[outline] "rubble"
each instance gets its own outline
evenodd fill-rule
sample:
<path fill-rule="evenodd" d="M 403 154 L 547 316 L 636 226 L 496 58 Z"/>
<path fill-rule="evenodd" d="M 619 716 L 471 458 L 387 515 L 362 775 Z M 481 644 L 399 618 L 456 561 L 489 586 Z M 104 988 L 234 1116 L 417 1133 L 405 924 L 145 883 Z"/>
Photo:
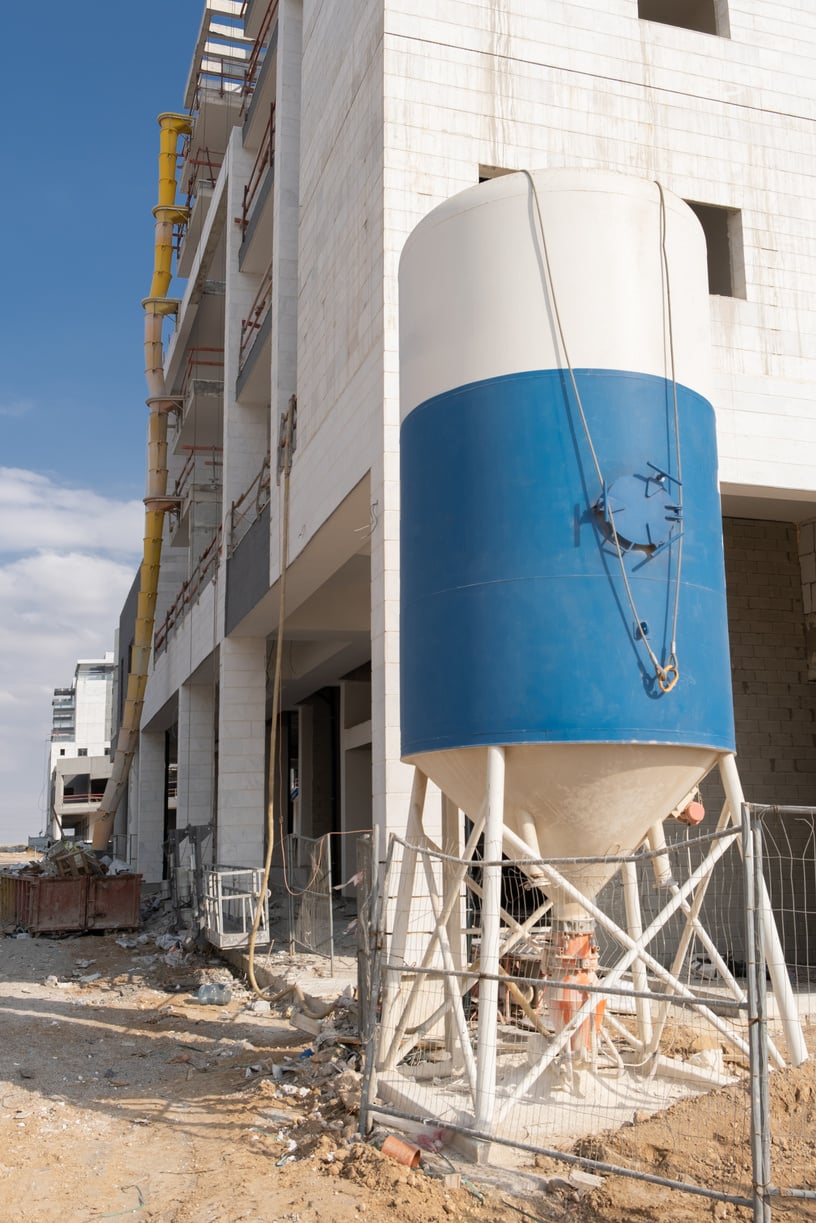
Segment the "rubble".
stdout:
<path fill-rule="evenodd" d="M 74 878 L 80 876 L 103 876 L 108 871 L 99 858 L 78 842 L 60 841 L 54 843 L 45 853 L 37 865 L 38 870 L 30 872 L 48 876 L 55 876 L 59 878 Z"/>
<path fill-rule="evenodd" d="M 159 1159 L 167 1142 L 187 1141 L 194 1129 L 200 1142 L 208 1142 L 209 1127 L 221 1126 L 219 1143 L 228 1135 L 232 1156 L 253 1177 L 272 1167 L 296 1178 L 333 1177 L 344 1193 L 411 1194 L 416 1203 L 443 1202 L 428 1170 L 435 1153 L 422 1154 L 422 1167 L 413 1171 L 389 1160 L 358 1134 L 362 1068 L 355 990 L 334 978 L 328 997 L 292 990 L 277 1002 L 257 996 L 221 959 L 182 932 L 169 928 L 174 916 L 162 902 L 154 907 L 147 929 L 134 939 L 93 934 L 32 941 L 32 983 L 14 986 L 20 994 L 39 993 L 52 1004 L 42 1010 L 48 1056 L 36 1063 L 18 1054 L 13 1066 L 14 1107 L 24 1091 L 42 1091 L 47 1075 L 58 1075 L 47 1107 L 52 1112 L 63 1095 L 71 1102 L 56 1119 L 44 1114 L 43 1126 L 48 1134 L 81 1124 L 96 1131 L 99 1109 L 110 1110 L 123 1135 L 119 1159 L 127 1162 L 153 1141 Z M 102 1008 L 68 1023 L 59 1059 L 50 1055 L 61 1012 L 53 1006 Z M 196 996 L 200 985 L 220 982 L 230 987 L 231 1001 L 220 1007 L 203 1007 Z M 410 1217 L 411 1223 L 426 1223 L 443 1216 L 421 1207 Z M 300 977 L 303 985 L 328 985 L 312 974 Z M 308 1034 L 296 1025 L 306 1015 L 312 1020 Z M 136 1127 L 144 1127 L 134 1145 L 128 1135 Z M 121 1028 L 116 1031 L 116 1008 L 121 1008 Z M 35 1066 L 36 1078 L 27 1078 L 28 1066 Z M 120 1184 L 135 1183 L 133 1171 Z M 20 964 L 23 946 L 13 954 Z"/>

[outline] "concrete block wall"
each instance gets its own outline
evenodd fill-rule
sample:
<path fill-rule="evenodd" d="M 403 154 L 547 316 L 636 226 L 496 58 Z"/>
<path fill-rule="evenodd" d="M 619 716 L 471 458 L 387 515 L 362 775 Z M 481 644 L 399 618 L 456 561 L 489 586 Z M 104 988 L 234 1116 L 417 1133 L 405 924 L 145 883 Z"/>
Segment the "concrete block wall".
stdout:
<path fill-rule="evenodd" d="M 801 573 L 803 604 L 805 620 L 805 644 L 807 664 L 807 673 L 809 681 L 816 681 L 816 519 L 799 524 L 798 533 L 798 548 Z"/>
<path fill-rule="evenodd" d="M 153 658 L 145 699 L 142 726 L 147 728 L 161 716 L 166 705 L 173 700 L 181 686 L 212 653 L 223 632 L 223 590 L 226 584 L 219 579 L 209 582 L 200 590 L 183 618 L 174 627 L 168 639 L 167 648 Z"/>
<path fill-rule="evenodd" d="M 266 767 L 265 763 L 266 639 L 225 639 L 221 643 L 219 663 L 217 822 L 214 851 L 216 861 L 224 865 L 255 867 L 263 865 Z"/>
<path fill-rule="evenodd" d="M 178 730 L 178 785 L 176 826 L 182 828 L 192 825 L 208 824 L 213 818 L 214 796 L 214 743 L 216 709 L 215 688 L 212 683 L 198 684 L 187 682 L 179 689 Z"/>
<path fill-rule="evenodd" d="M 746 298 L 711 297 L 711 316 L 721 474 L 726 489 L 779 486 L 816 492 L 816 425 L 809 396 L 816 372 L 816 261 L 811 240 L 816 229 L 816 197 L 806 173 L 813 156 L 812 121 L 816 96 L 816 8 L 805 3 L 730 3 L 730 39 L 637 19 L 637 0 L 570 0 L 534 7 L 521 0 L 492 5 L 446 0 L 430 5 L 408 0 L 387 0 L 385 34 L 386 353 L 393 352 L 389 287 L 398 252 L 411 229 L 438 201 L 476 181 L 480 164 L 514 169 L 563 165 L 603 167 L 659 180 L 684 199 L 741 210 Z"/>
<path fill-rule="evenodd" d="M 389 794 L 406 790 L 411 774 L 399 764 L 397 611 L 398 605 L 398 436 L 392 414 L 383 416 L 383 398 L 393 405 L 397 374 L 391 354 L 382 352 L 385 325 L 394 326 L 393 272 L 384 271 L 383 114 L 383 0 L 328 0 L 322 5 L 304 5 L 301 142 L 298 352 L 298 446 L 292 476 L 292 548 L 297 552 L 350 489 L 371 471 L 371 522 L 356 523 L 361 546 L 370 527 L 371 569 L 372 746 L 373 817 L 382 827 Z M 404 823 L 405 803 L 400 803 L 398 821 Z"/>
<path fill-rule="evenodd" d="M 384 77 L 384 472 L 394 473 L 398 462 L 398 258 L 409 232 L 438 202 L 477 182 L 481 168 L 596 167 L 657 179 L 683 199 L 740 210 L 745 281 L 744 297 L 710 297 L 714 397 L 719 436 L 720 474 L 725 491 L 770 495 L 787 488 L 816 503 L 816 419 L 811 396 L 816 377 L 816 194 L 802 175 L 812 160 L 812 118 L 816 93 L 816 8 L 802 3 L 771 3 L 770 0 L 728 3 L 728 38 L 638 20 L 636 0 L 560 0 L 532 7 L 525 0 L 505 0 L 501 5 L 471 3 L 470 0 L 385 0 Z M 384 593 L 375 641 L 386 661 L 384 760 L 378 760 L 375 728 L 375 784 L 380 781 L 388 802 L 404 804 L 405 781 L 398 761 L 398 504 L 385 475 L 382 554 L 377 558 L 377 582 Z M 762 794 L 778 776 L 784 760 L 785 794 L 806 790 L 803 744 L 784 743 L 784 756 L 751 754 L 751 776 Z M 774 648 L 796 670 L 790 651 L 797 633 L 801 652 L 801 597 L 798 626 L 788 623 Z M 782 706 L 766 702 L 763 714 L 781 752 Z M 806 703 L 809 694 L 789 675 L 790 696 Z M 734 626 L 740 648 L 751 645 Z"/>
<path fill-rule="evenodd" d="M 269 445 L 269 403 L 245 404 L 236 399 L 236 383 L 239 375 L 242 320 L 248 317 L 257 293 L 261 277 L 239 271 L 239 256 L 242 234 L 239 226 L 227 220 L 225 227 L 226 279 L 224 354 L 223 510 L 225 531 L 229 531 L 229 516 L 231 503 L 241 497 L 259 473 Z M 232 131 L 225 164 L 226 179 L 227 219 L 241 215 L 244 185 L 252 169 L 254 154 L 243 149 L 238 128 Z"/>
<path fill-rule="evenodd" d="M 799 531 L 794 523 L 725 519 L 724 534 L 738 767 L 746 799 L 754 804 L 816 806 L 816 684 L 809 680 L 802 578 L 807 572 L 800 563 L 800 541 L 810 542 L 810 531 Z M 809 822 L 784 815 L 766 814 L 763 823 L 763 841 L 772 907 L 788 965 L 812 963 L 816 926 L 809 898 L 813 881 L 807 877 L 812 859 Z M 736 913 L 741 891 L 738 869 L 711 889 L 711 910 Z M 739 930 L 731 922 L 729 937 L 739 950 Z M 728 940 L 718 933 L 720 945 L 727 948 Z"/>
<path fill-rule="evenodd" d="M 273 481 L 276 470 L 279 423 L 292 395 L 298 391 L 297 345 L 298 341 L 298 270 L 301 80 L 303 21 L 301 0 L 287 0 L 279 8 L 277 49 L 274 181 L 272 185 L 274 217 L 271 255 L 272 265 L 270 400 L 269 434 Z M 280 573 L 282 500 L 273 482 L 271 493 L 269 545 L 270 551 L 270 583 L 277 581 Z"/>
<path fill-rule="evenodd" d="M 816 685 L 808 680 L 802 588 L 796 525 L 788 523 L 734 519 L 723 521 L 738 765 L 747 801 L 783 805 L 816 805 Z"/>
<path fill-rule="evenodd" d="M 279 23 L 277 79 L 275 176 L 273 187 L 274 224 L 272 245 L 273 279 L 271 380 L 272 390 L 272 435 L 276 437 L 276 424 L 280 412 L 284 410 L 290 396 L 296 389 L 297 361 L 297 300 L 300 140 L 302 17 L 301 0 L 289 0 L 279 7 Z"/>
<path fill-rule="evenodd" d="M 324 4 L 304 6 L 300 146 L 300 194 L 298 332 L 298 448 L 292 475 L 292 530 L 295 552 L 304 547 L 321 523 L 369 470 L 380 447 L 379 419 L 382 396 L 382 0 L 327 0 Z"/>

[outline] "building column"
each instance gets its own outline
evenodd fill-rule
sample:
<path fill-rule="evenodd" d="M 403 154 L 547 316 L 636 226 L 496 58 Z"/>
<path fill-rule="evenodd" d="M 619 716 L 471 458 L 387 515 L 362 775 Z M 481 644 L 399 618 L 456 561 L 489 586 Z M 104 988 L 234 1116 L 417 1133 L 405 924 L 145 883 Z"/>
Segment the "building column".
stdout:
<path fill-rule="evenodd" d="M 138 756 L 134 763 L 136 775 L 129 793 L 129 831 L 136 834 L 136 870 L 141 873 L 145 882 L 161 882 L 163 877 L 164 857 L 163 846 L 164 838 L 166 773 L 165 732 L 149 732 L 141 731 Z"/>
<path fill-rule="evenodd" d="M 178 728 L 178 760 L 177 827 L 184 828 L 190 825 L 205 825 L 211 822 L 213 815 L 214 789 L 215 713 L 215 692 L 212 684 L 184 683 L 179 691 Z"/>
<path fill-rule="evenodd" d="M 266 689 L 266 639 L 224 639 L 220 646 L 220 682 L 218 720 L 218 761 L 216 861 L 224 865 L 254 867 L 262 865 L 264 855 L 266 726 L 265 721 Z"/>

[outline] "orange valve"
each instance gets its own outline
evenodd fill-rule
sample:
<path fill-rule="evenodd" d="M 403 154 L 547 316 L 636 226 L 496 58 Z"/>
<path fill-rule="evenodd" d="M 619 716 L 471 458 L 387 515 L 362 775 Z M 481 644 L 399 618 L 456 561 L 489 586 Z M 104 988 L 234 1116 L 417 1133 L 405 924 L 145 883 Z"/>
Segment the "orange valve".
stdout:
<path fill-rule="evenodd" d="M 558 929 L 554 928 L 549 946 L 542 955 L 542 972 L 549 982 L 545 987 L 544 994 L 556 1033 L 560 1032 L 572 1022 L 575 1016 L 590 998 L 590 991 L 579 988 L 597 986 L 598 949 L 593 930 Z M 592 1047 L 593 1037 L 599 1032 L 606 1004 L 604 999 L 598 1001 L 586 1019 L 581 1022 L 571 1039 L 570 1046 L 574 1053 L 588 1053 Z"/>

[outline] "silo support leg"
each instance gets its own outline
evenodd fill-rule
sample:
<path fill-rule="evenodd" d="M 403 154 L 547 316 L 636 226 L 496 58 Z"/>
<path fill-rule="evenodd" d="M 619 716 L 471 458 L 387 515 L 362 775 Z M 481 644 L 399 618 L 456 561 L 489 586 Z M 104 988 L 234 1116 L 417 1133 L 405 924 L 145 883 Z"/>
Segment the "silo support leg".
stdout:
<path fill-rule="evenodd" d="M 501 865 L 504 819 L 505 757 L 504 748 L 491 746 L 487 750 L 486 806 L 484 835 L 483 898 L 481 918 L 482 933 L 480 958 L 483 975 L 479 987 L 478 1040 L 475 1104 L 475 1124 L 477 1129 L 486 1130 L 491 1126 L 494 1112 L 496 1078 L 498 991 L 501 910 Z"/>
<path fill-rule="evenodd" d="M 636 1008 L 638 1035 L 644 1047 L 648 1047 L 652 1039 L 651 1007 L 648 999 L 642 996 L 648 992 L 648 974 L 643 959 L 639 958 L 632 962 L 632 979 L 634 988 L 638 996 L 636 1000 Z M 643 928 L 636 867 L 634 862 L 628 861 L 623 864 L 623 876 L 624 898 L 628 933 L 633 940 L 637 942 L 643 934 Z"/>

